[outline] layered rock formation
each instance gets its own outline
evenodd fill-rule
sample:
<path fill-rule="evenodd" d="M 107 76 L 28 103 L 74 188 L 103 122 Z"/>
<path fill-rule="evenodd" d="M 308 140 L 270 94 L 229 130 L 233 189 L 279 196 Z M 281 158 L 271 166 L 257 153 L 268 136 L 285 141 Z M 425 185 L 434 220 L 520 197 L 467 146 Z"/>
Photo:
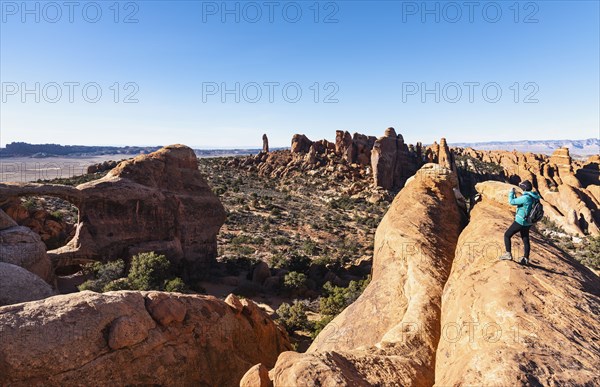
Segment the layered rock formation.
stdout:
<path fill-rule="evenodd" d="M 16 386 L 41 385 L 94 385 L 110 383 L 115 385 L 216 386 L 236 386 L 244 373 L 252 364 L 261 363 L 272 368 L 279 352 L 291 349 L 286 333 L 252 302 L 231 296 L 224 302 L 213 297 L 154 292 L 114 292 L 102 294 L 83 292 L 0 308 L 0 384 Z"/>
<path fill-rule="evenodd" d="M 356 133 L 353 135 L 346 131 L 341 131 L 337 130 L 336 135 L 335 150 L 337 155 L 341 156 L 346 162 L 351 164 L 354 163 L 364 166 L 370 165 L 371 156 L 371 152 L 377 139 L 373 136 L 367 136 L 362 134 Z"/>
<path fill-rule="evenodd" d="M 460 157 L 474 160 L 484 163 L 480 168 L 492 168 L 494 173 L 514 184 L 524 180 L 530 180 L 541 195 L 545 201 L 545 209 L 547 217 L 570 234 L 581 235 L 588 233 L 595 235 L 600 234 L 600 202 L 596 196 L 599 190 L 600 178 L 600 165 L 593 155 L 585 164 L 572 159 L 567 148 L 557 149 L 551 157 L 529 153 L 498 151 L 479 151 L 469 148 L 457 148 L 452 151 Z M 494 165 L 500 167 L 499 173 L 495 171 Z"/>
<path fill-rule="evenodd" d="M 449 170 L 433 164 L 423 167 L 396 197 L 376 233 L 372 281 L 359 299 L 333 320 L 319 335 L 306 353 L 285 352 L 279 358 L 276 365 L 268 374 L 275 386 L 307 385 L 338 386 L 401 385 L 432 385 L 434 380 L 435 353 L 440 334 L 440 314 L 442 290 L 448 276 L 460 229 L 460 214 L 456 204 L 453 189 L 457 184 L 455 175 Z M 244 378 L 265 381 L 258 368 L 253 368 Z"/>
<path fill-rule="evenodd" d="M 26 227 L 20 226 L 4 212 L 0 209 L 0 262 L 8 263 L 19 266 L 29 271 L 39 277 L 48 282 L 52 281 L 52 269 L 50 260 L 46 252 L 46 247 L 37 233 Z"/>
<path fill-rule="evenodd" d="M 55 294 L 49 284 L 36 275 L 28 271 L 21 267 L 8 263 L 0 262 L 0 306 L 8 305 L 47 298 Z M 3 333 L 0 328 L 0 335 Z"/>
<path fill-rule="evenodd" d="M 411 152 L 405 143 L 402 134 L 396 134 L 395 128 L 387 128 L 384 136 L 375 141 L 371 157 L 371 162 L 373 173 L 374 185 L 387 190 L 397 190 L 403 187 L 407 179 L 414 174 L 421 165 L 421 160 L 417 155 L 421 153 L 418 145 L 418 150 Z"/>
<path fill-rule="evenodd" d="M 497 182 L 483 182 L 476 187 L 484 199 L 472 209 L 470 223 L 461 234 L 450 276 L 444 290 L 442 301 L 442 336 L 437 350 L 435 383 L 440 386 L 453 385 L 598 385 L 600 381 L 600 334 L 597 328 L 597 317 L 600 310 L 600 281 L 597 276 L 560 250 L 544 242 L 539 234 L 532 233 L 532 267 L 524 268 L 514 262 L 498 261 L 498 255 L 503 252 L 502 238 L 505 230 L 513 220 L 512 212 L 505 199 L 512 185 Z"/>
<path fill-rule="evenodd" d="M 362 192 L 367 189 L 396 191 L 402 187 L 407 179 L 415 173 L 424 163 L 423 147 L 419 142 L 416 146 L 405 144 L 402 136 L 397 134 L 393 128 L 387 128 L 385 136 L 378 138 L 357 133 L 352 135 L 346 131 L 337 130 L 335 144 L 326 140 L 312 141 L 304 135 L 297 134 L 292 137 L 291 151 L 279 151 L 269 154 L 263 153 L 243 159 L 232 160 L 232 165 L 257 171 L 261 175 L 275 178 L 290 177 L 298 173 L 318 173 L 324 176 L 330 176 L 337 181 L 349 181 L 357 184 L 346 192 L 352 195 Z M 446 153 L 443 158 L 445 164 L 454 168 L 453 159 L 449 149 L 445 146 Z M 435 160 L 430 161 L 437 163 L 439 147 L 435 152 Z"/>
<path fill-rule="evenodd" d="M 295 134 L 292 139 L 291 150 L 292 153 L 307 153 L 310 149 L 310 148 L 313 143 L 306 135 L 302 134 Z"/>
<path fill-rule="evenodd" d="M 74 187 L 54 185 L 12 183 L 0 184 L 0 195 L 9 200 L 16 197 L 41 195 L 56 196 L 69 201 L 79 208 L 79 218 L 75 236 L 66 246 L 49 252 L 58 265 L 90 260 L 108 260 L 127 257 L 143 251 L 153 251 L 166 254 L 170 260 L 181 266 L 186 276 L 201 276 L 216 255 L 216 235 L 225 219 L 225 210 L 199 172 L 196 157 L 193 150 L 183 145 L 173 145 L 161 149 L 153 153 L 122 162 L 103 178 Z"/>

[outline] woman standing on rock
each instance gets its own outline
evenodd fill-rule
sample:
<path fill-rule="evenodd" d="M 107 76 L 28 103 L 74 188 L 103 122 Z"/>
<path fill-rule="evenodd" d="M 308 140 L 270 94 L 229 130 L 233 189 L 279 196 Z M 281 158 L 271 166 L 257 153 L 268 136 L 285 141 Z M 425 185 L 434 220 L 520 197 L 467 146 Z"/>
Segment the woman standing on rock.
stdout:
<path fill-rule="evenodd" d="M 509 193 L 509 204 L 517 206 L 515 220 L 504 234 L 505 252 L 499 259 L 502 260 L 512 260 L 511 245 L 511 240 L 512 236 L 519 232 L 524 245 L 524 255 L 520 258 L 519 263 L 526 266 L 529 262 L 530 246 L 529 231 L 532 224 L 527 221 L 527 218 L 530 213 L 535 202 L 540 200 L 540 195 L 536 192 L 532 192 L 532 183 L 526 179 L 518 185 L 525 192 L 517 199 L 514 187 Z"/>

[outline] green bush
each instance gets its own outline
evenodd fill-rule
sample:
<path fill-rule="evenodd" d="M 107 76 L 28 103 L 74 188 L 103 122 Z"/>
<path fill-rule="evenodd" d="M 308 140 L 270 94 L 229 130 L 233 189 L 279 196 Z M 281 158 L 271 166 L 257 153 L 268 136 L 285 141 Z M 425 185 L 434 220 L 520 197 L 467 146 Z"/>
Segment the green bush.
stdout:
<path fill-rule="evenodd" d="M 63 212 L 59 211 L 54 211 L 50 213 L 51 216 L 59 220 L 63 220 L 64 215 Z"/>
<path fill-rule="evenodd" d="M 600 268 L 600 236 L 592 237 L 594 236 L 589 236 L 584 243 L 584 247 L 581 250 L 581 262 L 585 265 L 592 268 L 599 270 Z"/>
<path fill-rule="evenodd" d="M 105 264 L 98 262 L 84 266 L 84 272 L 95 277 L 79 286 L 79 290 L 89 290 L 99 292 L 103 292 L 123 290 L 153 290 L 185 293 L 190 291 L 182 279 L 178 277 L 174 278 L 171 273 L 171 264 L 165 256 L 152 252 L 148 253 L 140 253 L 132 258 L 130 271 L 125 277 L 125 264 L 123 260 L 112 261 Z"/>
<path fill-rule="evenodd" d="M 123 260 L 117 260 L 102 264 L 101 262 L 97 262 L 87 265 L 83 268 L 84 272 L 93 275 L 94 279 L 89 280 L 85 282 L 78 287 L 80 291 L 89 290 L 101 293 L 108 284 L 124 276 L 125 270 L 125 264 Z"/>
<path fill-rule="evenodd" d="M 37 208 L 37 204 L 34 198 L 28 198 L 22 202 L 21 205 L 28 211 L 32 211 L 36 209 Z"/>
<path fill-rule="evenodd" d="M 319 311 L 322 316 L 321 320 L 314 325 L 313 338 L 334 318 L 357 299 L 367 286 L 370 281 L 370 276 L 365 279 L 360 281 L 351 281 L 347 288 L 333 286 L 328 282 L 323 286 L 324 294 L 319 301 Z"/>
<path fill-rule="evenodd" d="M 285 328 L 290 333 L 296 330 L 311 329 L 306 313 L 308 309 L 306 304 L 298 300 L 294 300 L 292 305 L 286 303 L 282 303 L 276 312 L 279 317 L 278 320 Z"/>
<path fill-rule="evenodd" d="M 294 271 L 302 273 L 306 273 L 308 271 L 311 261 L 309 258 L 301 254 L 295 253 L 291 253 L 285 266 L 286 269 L 290 271 Z"/>
<path fill-rule="evenodd" d="M 188 288 L 181 278 L 177 277 L 173 279 L 168 281 L 165 285 L 165 291 L 169 292 L 173 292 L 186 293 L 190 290 Z"/>
<path fill-rule="evenodd" d="M 307 280 L 307 276 L 305 274 L 293 271 L 286 274 L 284 278 L 284 285 L 287 289 L 292 290 L 297 290 L 306 287 Z"/>
<path fill-rule="evenodd" d="M 315 256 L 318 252 L 318 248 L 317 243 L 309 239 L 303 242 L 301 248 L 304 253 L 310 256 Z"/>
<path fill-rule="evenodd" d="M 162 290 L 166 281 L 170 278 L 170 263 L 164 255 L 159 255 L 153 252 L 148 253 L 140 253 L 132 258 L 131 267 L 128 277 L 133 288 L 137 290 Z"/>
<path fill-rule="evenodd" d="M 128 278 L 121 278 L 114 280 L 103 287 L 102 292 L 116 291 L 123 290 L 131 290 L 131 285 L 129 282 Z"/>
<path fill-rule="evenodd" d="M 328 315 L 326 315 L 319 320 L 314 323 L 313 331 L 311 332 L 311 336 L 314 340 L 318 335 L 334 318 L 334 316 Z"/>

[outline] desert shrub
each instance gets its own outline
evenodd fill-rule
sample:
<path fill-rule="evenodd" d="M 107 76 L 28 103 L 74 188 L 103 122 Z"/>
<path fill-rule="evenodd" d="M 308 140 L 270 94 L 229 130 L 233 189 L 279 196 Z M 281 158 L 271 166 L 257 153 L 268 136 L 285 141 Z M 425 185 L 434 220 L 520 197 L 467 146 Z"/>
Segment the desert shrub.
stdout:
<path fill-rule="evenodd" d="M 225 263 L 225 268 L 228 275 L 239 275 L 241 271 L 247 271 L 251 270 L 252 266 L 256 264 L 259 261 L 256 259 L 245 257 L 227 257 L 221 261 Z"/>
<path fill-rule="evenodd" d="M 57 220 L 62 220 L 64 216 L 63 212 L 59 211 L 54 211 L 49 214 L 54 218 L 59 219 Z"/>
<path fill-rule="evenodd" d="M 599 270 L 600 268 L 600 236 L 589 236 L 584 243 L 584 247 L 581 250 L 581 262 L 585 265 L 594 269 Z"/>
<path fill-rule="evenodd" d="M 255 253 L 256 249 L 252 247 L 243 245 L 241 246 L 235 246 L 233 249 L 235 252 L 243 256 L 245 256 L 250 255 Z"/>
<path fill-rule="evenodd" d="M 287 261 L 284 267 L 291 272 L 293 271 L 303 273 L 307 272 L 312 261 L 306 256 L 298 253 L 291 253 L 289 256 Z"/>
<path fill-rule="evenodd" d="M 165 287 L 165 291 L 170 292 L 174 292 L 185 293 L 189 291 L 188 287 L 186 285 L 181 278 L 177 277 L 175 278 L 170 280 L 166 282 Z"/>
<path fill-rule="evenodd" d="M 165 283 L 169 278 L 170 272 L 170 263 L 164 255 L 159 255 L 153 252 L 148 253 L 140 253 L 132 258 L 131 267 L 128 276 L 130 283 L 135 290 L 162 290 Z"/>
<path fill-rule="evenodd" d="M 288 245 L 290 242 L 289 238 L 284 236 L 276 236 L 271 239 L 271 243 L 275 245 L 280 245 L 278 246 L 284 245 Z"/>
<path fill-rule="evenodd" d="M 252 241 L 252 237 L 247 235 L 236 235 L 231 241 L 232 244 L 237 245 L 251 243 Z"/>
<path fill-rule="evenodd" d="M 541 221 L 542 227 L 550 231 L 553 231 L 561 233 L 565 233 L 564 229 L 546 216 L 544 216 Z"/>
<path fill-rule="evenodd" d="M 313 256 L 317 254 L 318 250 L 318 248 L 317 243 L 309 239 L 307 240 L 306 240 L 302 243 L 301 250 L 306 254 L 310 256 Z"/>
<path fill-rule="evenodd" d="M 323 318 L 314 325 L 313 338 L 334 318 L 357 299 L 367 286 L 370 281 L 370 276 L 365 279 L 358 281 L 351 281 L 348 287 L 344 288 L 331 285 L 329 282 L 325 283 L 323 287 L 324 294 L 319 300 L 319 312 Z"/>
<path fill-rule="evenodd" d="M 226 188 L 222 186 L 221 186 L 213 188 L 214 195 L 221 196 L 226 192 Z"/>
<path fill-rule="evenodd" d="M 124 276 L 125 272 L 125 264 L 123 260 L 116 260 L 104 264 L 100 262 L 95 262 L 92 264 L 85 265 L 83 269 L 84 273 L 90 274 L 95 278 L 86 281 L 78 287 L 80 291 L 89 290 L 101 293 L 108 284 Z"/>
<path fill-rule="evenodd" d="M 128 278 L 120 278 L 110 282 L 106 285 L 103 287 L 102 292 L 116 291 L 123 290 L 129 290 L 131 289 L 131 285 L 129 282 Z"/>
<path fill-rule="evenodd" d="M 275 252 L 269 259 L 269 265 L 270 267 L 279 269 L 285 267 L 287 261 L 287 257 L 283 254 L 278 252 Z"/>
<path fill-rule="evenodd" d="M 37 204 L 34 198 L 28 198 L 23 201 L 22 202 L 21 204 L 26 210 L 31 211 L 35 210 L 37 208 Z"/>
<path fill-rule="evenodd" d="M 290 333 L 296 330 L 311 329 L 310 324 L 306 315 L 308 308 L 306 303 L 296 300 L 294 300 L 292 304 L 282 303 L 276 312 L 279 317 L 278 320 L 284 327 Z"/>
<path fill-rule="evenodd" d="M 352 208 L 353 204 L 354 204 L 352 199 L 348 196 L 343 196 L 337 199 L 334 199 L 329 202 L 329 206 L 333 209 L 339 209 L 346 210 Z"/>
<path fill-rule="evenodd" d="M 311 331 L 311 336 L 314 340 L 318 335 L 334 318 L 334 316 L 330 315 L 326 315 L 314 323 L 312 333 Z"/>
<path fill-rule="evenodd" d="M 284 285 L 287 289 L 292 290 L 297 290 L 306 287 L 307 280 L 307 276 L 305 274 L 293 271 L 286 274 L 284 278 Z"/>
<path fill-rule="evenodd" d="M 312 261 L 314 264 L 326 266 L 329 265 L 335 265 L 340 263 L 337 259 L 328 254 L 325 254 L 318 257 Z"/>

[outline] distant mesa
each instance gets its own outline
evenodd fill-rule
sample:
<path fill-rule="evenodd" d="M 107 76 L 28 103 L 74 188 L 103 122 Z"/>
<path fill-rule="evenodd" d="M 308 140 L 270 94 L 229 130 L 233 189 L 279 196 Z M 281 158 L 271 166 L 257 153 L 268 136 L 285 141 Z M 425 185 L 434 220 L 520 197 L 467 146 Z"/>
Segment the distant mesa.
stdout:
<path fill-rule="evenodd" d="M 469 147 L 480 150 L 488 150 L 511 151 L 515 150 L 519 152 L 528 153 L 526 152 L 539 153 L 549 155 L 556 150 L 563 147 L 568 147 L 573 155 L 584 156 L 588 156 L 600 153 L 600 138 L 591 138 L 580 140 L 531 140 L 509 141 L 476 142 L 470 143 L 452 143 L 451 145 L 455 147 L 460 147 L 464 148 Z"/>
<path fill-rule="evenodd" d="M 0 148 L 0 157 L 42 157 L 65 156 L 70 156 L 115 154 L 134 155 L 150 153 L 161 148 L 157 146 L 153 147 L 124 146 L 126 147 L 104 146 L 90 146 L 70 145 L 48 144 L 30 144 L 23 142 L 13 142 L 8 144 L 7 143 L 5 148 Z"/>

